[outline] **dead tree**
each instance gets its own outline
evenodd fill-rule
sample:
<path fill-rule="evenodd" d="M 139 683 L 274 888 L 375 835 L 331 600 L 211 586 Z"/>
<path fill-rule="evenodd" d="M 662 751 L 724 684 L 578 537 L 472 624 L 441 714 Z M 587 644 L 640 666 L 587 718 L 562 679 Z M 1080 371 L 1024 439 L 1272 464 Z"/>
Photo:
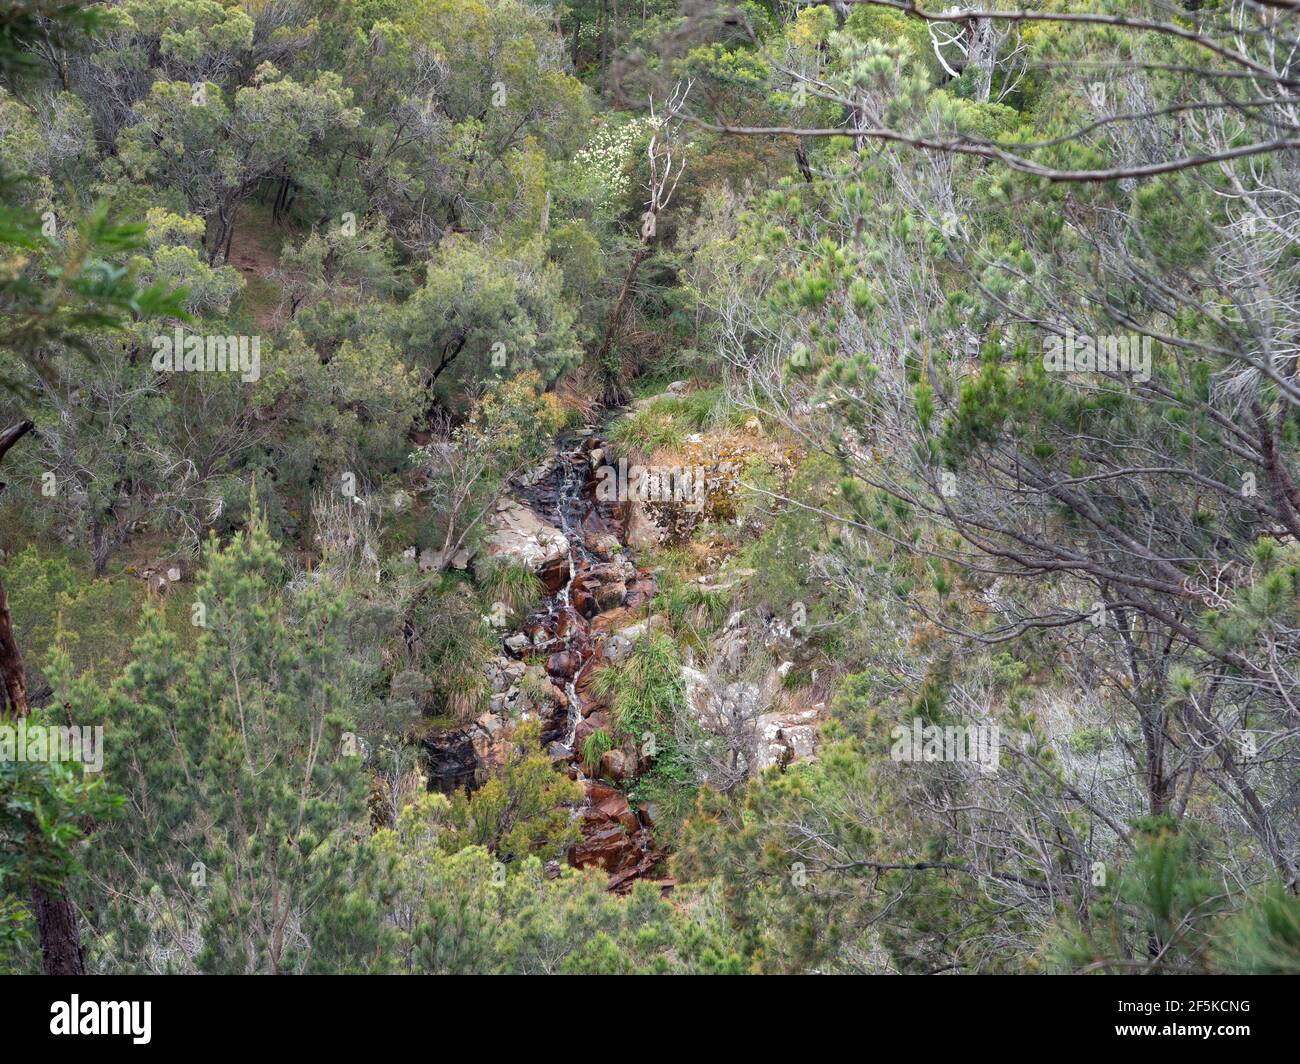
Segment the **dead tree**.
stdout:
<path fill-rule="evenodd" d="M 689 80 L 677 84 L 658 116 L 653 96 L 650 101 L 650 119 L 652 130 L 647 150 L 649 170 L 647 208 L 643 215 L 640 241 L 632 260 L 611 314 L 597 356 L 597 363 L 603 366 L 620 328 L 635 279 L 642 264 L 651 254 L 659 217 L 669 204 L 684 170 L 684 150 L 679 141 L 680 124 L 679 117 L 686 103 L 692 84 Z"/>

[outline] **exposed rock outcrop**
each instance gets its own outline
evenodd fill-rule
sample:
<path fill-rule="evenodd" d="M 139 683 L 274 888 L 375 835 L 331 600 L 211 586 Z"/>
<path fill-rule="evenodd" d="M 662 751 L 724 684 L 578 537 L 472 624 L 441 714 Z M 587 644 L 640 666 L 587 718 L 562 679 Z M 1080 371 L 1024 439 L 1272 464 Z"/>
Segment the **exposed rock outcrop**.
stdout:
<path fill-rule="evenodd" d="M 649 873 L 663 858 L 654 848 L 650 830 L 622 793 L 602 783 L 588 780 L 585 784 L 586 798 L 581 812 L 583 840 L 569 851 L 569 863 L 575 867 L 597 865 L 612 875 L 611 890 L 622 886 L 636 876 Z"/>
<path fill-rule="evenodd" d="M 502 653 L 488 673 L 492 688 L 490 710 L 470 725 L 427 746 L 443 762 L 431 775 L 431 787 L 476 787 L 501 760 L 519 719 L 536 718 L 542 722 L 542 743 L 558 769 L 583 782 L 586 797 L 577 809 L 583 840 L 568 854 L 571 865 L 603 867 L 614 890 L 656 870 L 663 858 L 653 847 L 653 806 L 634 809 L 620 791 L 652 764 L 631 742 L 602 751 L 597 765 L 582 764 L 583 744 L 598 732 L 617 741 L 610 704 L 598 692 L 595 678 L 601 668 L 621 669 L 634 652 L 636 641 L 666 626 L 665 617 L 644 614 L 657 592 L 656 578 L 634 562 L 638 549 L 690 535 L 696 521 L 725 522 L 735 518 L 738 477 L 747 455 L 732 440 L 697 434 L 687 439 L 686 459 L 707 470 L 707 506 L 683 515 L 679 506 L 612 499 L 598 489 L 602 469 L 617 458 L 590 435 L 500 501 L 488 521 L 487 556 L 525 565 L 541 577 L 548 603 L 502 639 Z M 742 612 L 734 613 L 706 650 L 707 671 L 687 665 L 681 673 L 691 709 L 704 733 L 718 737 L 717 752 L 705 747 L 698 753 L 701 776 L 743 776 L 815 756 L 820 708 L 783 689 L 787 672 L 808 660 L 802 632 L 789 622 Z M 732 570 L 717 577 L 714 557 L 699 582 L 725 591 L 749 574 Z M 686 393 L 679 381 L 670 395 Z"/>
<path fill-rule="evenodd" d="M 597 731 L 612 732 L 608 707 L 595 690 L 594 679 L 598 664 L 624 664 L 631 650 L 631 637 L 613 634 L 619 626 L 643 632 L 652 627 L 637 618 L 637 608 L 652 599 L 657 587 L 652 575 L 638 568 L 624 547 L 629 506 L 599 497 L 594 485 L 603 450 L 591 437 L 515 487 L 513 496 L 501 500 L 488 519 L 487 557 L 524 565 L 539 575 L 549 600 L 517 630 L 504 634 L 501 655 L 489 666 L 490 709 L 470 725 L 428 737 L 429 787 L 445 791 L 478 788 L 505 757 L 519 720 L 535 718 L 542 722 L 541 741 L 558 770 L 584 781 L 586 796 L 577 810 L 583 839 L 568 855 L 571 865 L 597 865 L 611 874 L 610 889 L 623 889 L 631 881 L 654 870 L 663 858 L 653 847 L 652 833 L 622 793 L 610 784 L 585 778 L 581 761 L 582 743 Z M 634 751 L 606 750 L 595 773 L 612 782 L 630 781 L 641 767 Z"/>

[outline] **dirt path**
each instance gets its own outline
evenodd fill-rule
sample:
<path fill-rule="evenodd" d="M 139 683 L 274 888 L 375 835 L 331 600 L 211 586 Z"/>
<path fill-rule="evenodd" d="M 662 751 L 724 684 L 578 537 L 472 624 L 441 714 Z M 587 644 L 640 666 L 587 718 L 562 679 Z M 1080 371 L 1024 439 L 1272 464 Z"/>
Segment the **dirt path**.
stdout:
<path fill-rule="evenodd" d="M 234 266 L 245 279 L 244 305 L 251 310 L 258 331 L 270 331 L 275 323 L 280 301 L 280 286 L 272 274 L 278 267 L 278 236 L 264 227 L 260 219 L 249 217 L 238 223 L 231 239 L 229 264 Z"/>

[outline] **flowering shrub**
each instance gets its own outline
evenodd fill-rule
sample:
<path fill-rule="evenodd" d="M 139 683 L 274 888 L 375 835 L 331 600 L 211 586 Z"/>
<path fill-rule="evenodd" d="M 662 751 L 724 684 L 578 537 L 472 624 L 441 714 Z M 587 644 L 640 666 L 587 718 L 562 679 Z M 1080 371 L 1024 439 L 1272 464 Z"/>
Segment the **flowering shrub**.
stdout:
<path fill-rule="evenodd" d="M 604 125 L 598 128 L 587 144 L 574 155 L 574 163 L 584 175 L 594 180 L 601 191 L 602 205 L 607 206 L 627 193 L 630 188 L 632 176 L 627 164 L 653 126 L 649 118 L 634 118 L 619 125 Z"/>

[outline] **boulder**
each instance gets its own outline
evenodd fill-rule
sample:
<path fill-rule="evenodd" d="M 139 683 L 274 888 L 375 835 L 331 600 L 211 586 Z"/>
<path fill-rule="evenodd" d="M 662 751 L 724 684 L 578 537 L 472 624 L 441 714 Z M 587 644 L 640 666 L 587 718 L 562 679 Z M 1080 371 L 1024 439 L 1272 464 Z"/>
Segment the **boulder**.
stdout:
<path fill-rule="evenodd" d="M 597 780 L 588 780 L 584 788 L 591 807 L 596 807 L 602 802 L 613 796 L 618 795 L 619 791 Z"/>
<path fill-rule="evenodd" d="M 536 569 L 539 577 L 547 594 L 554 595 L 568 582 L 570 575 L 570 560 L 567 552 L 561 556 L 546 559 Z"/>
<path fill-rule="evenodd" d="M 774 764 L 783 766 L 795 760 L 806 760 L 814 758 L 818 733 L 818 712 L 816 708 L 791 709 L 765 714 L 758 719 L 759 730 L 758 767 L 762 769 Z"/>
<path fill-rule="evenodd" d="M 720 666 L 733 675 L 740 671 L 749 647 L 749 634 L 744 628 L 732 628 L 724 631 L 714 644 L 714 657 Z"/>
<path fill-rule="evenodd" d="M 627 594 L 627 589 L 625 584 L 620 581 L 603 583 L 596 586 L 595 593 L 595 601 L 598 612 L 618 608 L 623 604 Z"/>
<path fill-rule="evenodd" d="M 615 666 L 623 664 L 630 656 L 634 645 L 632 641 L 623 635 L 616 634 L 609 637 L 605 642 L 603 650 L 603 656 L 610 664 Z"/>
<path fill-rule="evenodd" d="M 488 664 L 486 671 L 492 693 L 496 694 L 503 692 L 516 685 L 525 672 L 525 666 L 522 662 L 513 660 L 505 655 L 498 655 L 493 661 Z"/>
<path fill-rule="evenodd" d="M 583 617 L 594 617 L 599 611 L 592 588 L 579 577 L 572 586 L 570 592 L 571 601 L 576 611 Z"/>
<path fill-rule="evenodd" d="M 629 548 L 638 551 L 658 546 L 663 542 L 664 532 L 641 501 L 630 503 L 628 509 L 625 538 Z"/>
<path fill-rule="evenodd" d="M 657 592 L 657 583 L 652 575 L 638 575 L 635 579 L 628 583 L 626 593 L 626 605 L 631 609 L 645 604 L 654 598 Z"/>
<path fill-rule="evenodd" d="M 632 622 L 634 612 L 624 606 L 614 610 L 608 611 L 597 616 L 591 621 L 591 630 L 593 634 L 618 631 Z"/>
<path fill-rule="evenodd" d="M 497 510 L 488 516 L 487 553 L 492 558 L 526 566 L 533 572 L 541 573 L 545 567 L 562 561 L 566 566 L 570 547 L 568 540 L 560 530 L 545 522 L 529 508 L 516 500 L 507 498 L 499 501 Z"/>
<path fill-rule="evenodd" d="M 618 561 L 593 563 L 583 566 L 575 576 L 572 587 L 572 599 L 574 607 L 582 616 L 587 617 L 622 606 L 627 593 L 627 579 L 635 574 L 635 569 L 626 559 Z"/>
<path fill-rule="evenodd" d="M 494 713 L 489 712 L 480 716 L 470 730 L 469 735 L 475 752 L 485 769 L 489 771 L 504 764 L 510 751 L 510 738 L 513 734 L 513 726 L 504 721 Z"/>
<path fill-rule="evenodd" d="M 659 817 L 659 810 L 658 803 L 651 801 L 644 801 L 639 803 L 638 807 L 638 811 L 640 819 L 647 827 L 652 828 L 656 825 Z"/>
<path fill-rule="evenodd" d="M 569 851 L 569 861 L 572 866 L 581 868 L 590 865 L 598 865 L 609 873 L 616 872 L 630 862 L 635 852 L 624 827 L 620 822 L 603 820 L 593 824 L 584 824 L 583 839 Z"/>
<path fill-rule="evenodd" d="M 643 622 L 639 622 L 620 629 L 620 634 L 634 642 L 639 639 L 643 638 L 648 634 L 666 628 L 666 621 L 662 614 L 653 614 Z"/>
<path fill-rule="evenodd" d="M 587 799 L 581 811 L 582 841 L 570 850 L 569 863 L 576 867 L 598 865 L 610 874 L 625 870 L 630 878 L 648 872 L 660 858 L 651 843 L 650 832 L 644 828 L 638 815 L 621 792 L 597 780 L 584 780 Z"/>
<path fill-rule="evenodd" d="M 540 483 L 553 473 L 558 456 L 553 455 L 533 469 L 517 477 L 519 483 L 527 487 L 531 487 Z"/>
<path fill-rule="evenodd" d="M 687 665 L 682 665 L 680 672 L 688 705 L 694 708 L 697 713 L 702 712 L 709 702 L 711 692 L 711 685 L 709 677 L 704 672 Z"/>
<path fill-rule="evenodd" d="M 613 749 L 606 751 L 601 757 L 599 770 L 601 775 L 609 778 L 617 782 L 623 781 L 627 774 L 627 758 L 621 750 Z"/>
<path fill-rule="evenodd" d="M 615 558 L 621 553 L 622 547 L 617 537 L 609 533 L 599 532 L 588 532 L 585 537 L 585 543 L 587 550 L 603 561 L 609 562 Z"/>
<path fill-rule="evenodd" d="M 574 731 L 574 737 L 575 751 L 581 752 L 584 743 L 597 729 L 589 718 L 585 718 L 578 721 Z"/>
<path fill-rule="evenodd" d="M 603 818 L 619 822 L 629 833 L 634 834 L 642 828 L 635 812 L 631 809 L 627 799 L 623 794 L 617 792 L 612 796 L 607 798 L 594 808 Z"/>
<path fill-rule="evenodd" d="M 597 693 L 594 686 L 594 681 L 597 670 L 598 659 L 593 656 L 578 674 L 574 686 L 581 708 L 582 715 L 586 717 L 591 715 L 595 710 L 608 708 L 607 704 Z"/>
<path fill-rule="evenodd" d="M 571 679 L 576 675 L 582 664 L 580 656 L 572 651 L 560 651 L 549 655 L 546 664 L 546 671 L 550 676 L 566 680 Z"/>
<path fill-rule="evenodd" d="M 471 557 L 469 549 L 463 548 L 452 553 L 448 561 L 445 551 L 427 549 L 420 552 L 417 563 L 420 572 L 441 571 L 447 568 L 451 568 L 463 571 L 469 569 Z"/>

